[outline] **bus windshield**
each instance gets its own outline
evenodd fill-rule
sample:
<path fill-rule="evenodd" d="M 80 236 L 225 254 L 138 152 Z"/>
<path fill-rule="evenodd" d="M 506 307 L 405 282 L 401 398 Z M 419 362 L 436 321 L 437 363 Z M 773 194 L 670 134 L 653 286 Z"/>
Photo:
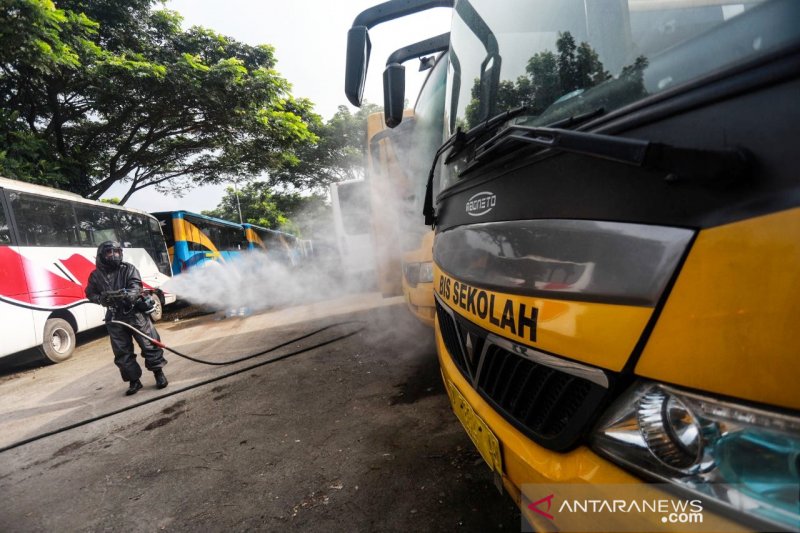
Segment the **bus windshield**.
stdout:
<path fill-rule="evenodd" d="M 797 3 L 790 0 L 513 0 L 505 9 L 497 9 L 492 0 L 458 0 L 451 33 L 451 62 L 448 74 L 446 107 L 448 136 L 460 128 L 465 131 L 502 112 L 522 106 L 526 107 L 524 114 L 514 119 L 516 123 L 532 126 L 545 126 L 585 114 L 606 114 L 643 99 L 764 56 L 800 40 L 800 30 L 796 25 Z"/>

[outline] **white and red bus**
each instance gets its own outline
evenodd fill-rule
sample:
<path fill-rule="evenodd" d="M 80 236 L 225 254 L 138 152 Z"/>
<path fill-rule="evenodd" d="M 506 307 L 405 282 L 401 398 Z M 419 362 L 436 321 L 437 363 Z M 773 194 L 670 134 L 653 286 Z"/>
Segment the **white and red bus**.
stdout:
<path fill-rule="evenodd" d="M 158 288 L 170 278 L 169 258 L 158 220 L 145 212 L 84 199 L 80 195 L 0 177 L 0 357 L 33 347 L 39 346 L 46 357 L 54 362 L 60 362 L 72 356 L 76 343 L 75 333 L 103 325 L 104 309 L 86 299 L 84 291 L 89 275 L 95 268 L 96 249 L 102 241 L 117 240 L 124 246 L 124 261 L 134 264 L 141 274 L 144 288 L 153 290 L 158 300 L 154 318 L 158 319 L 163 305 L 174 302 L 175 296 L 162 291 Z"/>

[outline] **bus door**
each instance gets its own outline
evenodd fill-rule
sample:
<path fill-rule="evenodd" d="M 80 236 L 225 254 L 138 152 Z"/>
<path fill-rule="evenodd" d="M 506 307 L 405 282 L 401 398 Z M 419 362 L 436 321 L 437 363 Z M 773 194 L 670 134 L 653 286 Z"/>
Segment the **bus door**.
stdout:
<path fill-rule="evenodd" d="M 29 305 L 30 301 L 30 295 L 20 255 L 13 246 L 11 225 L 2 190 L 0 190 L 0 320 L 7 331 L 15 333 L 11 335 L 4 335 L 3 342 L 3 353 L 13 353 L 27 348 L 36 344 L 33 311 Z"/>

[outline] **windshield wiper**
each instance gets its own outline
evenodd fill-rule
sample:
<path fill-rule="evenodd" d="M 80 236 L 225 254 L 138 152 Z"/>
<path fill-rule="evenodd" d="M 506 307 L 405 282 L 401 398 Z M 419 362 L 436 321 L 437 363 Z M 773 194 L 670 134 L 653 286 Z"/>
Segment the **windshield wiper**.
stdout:
<path fill-rule="evenodd" d="M 453 147 L 444 164 L 448 164 L 453 160 L 467 147 L 474 143 L 478 136 L 507 121 L 526 112 L 528 107 L 521 106 L 509 110 L 499 114 L 478 124 L 466 132 L 459 136 L 460 129 L 446 143 L 453 139 L 451 146 Z"/>
<path fill-rule="evenodd" d="M 461 152 L 468 146 L 474 143 L 479 135 L 527 111 L 524 105 L 499 114 L 477 125 L 466 132 L 458 128 L 454 134 L 437 149 L 430 168 L 426 189 L 423 211 L 426 225 L 434 225 L 436 220 L 432 197 L 433 191 L 433 181 L 436 165 L 439 159 L 444 152 L 451 148 L 452 150 L 445 163 L 450 163 L 457 154 Z"/>
<path fill-rule="evenodd" d="M 570 129 L 576 126 L 587 122 L 593 119 L 601 116 L 605 114 L 605 110 L 603 107 L 599 107 L 590 111 L 575 115 L 570 116 L 560 120 L 550 123 L 544 125 L 544 127 L 553 128 L 568 128 Z"/>
<path fill-rule="evenodd" d="M 476 168 L 492 154 L 508 143 L 517 142 L 565 152 L 575 153 L 629 165 L 666 172 L 665 179 L 669 181 L 692 180 L 710 181 L 723 179 L 734 180 L 746 177 L 750 166 L 750 157 L 744 150 L 736 148 L 720 150 L 705 150 L 684 148 L 643 140 L 555 128 L 511 125 L 478 147 L 472 161 L 459 175 L 463 176 Z"/>

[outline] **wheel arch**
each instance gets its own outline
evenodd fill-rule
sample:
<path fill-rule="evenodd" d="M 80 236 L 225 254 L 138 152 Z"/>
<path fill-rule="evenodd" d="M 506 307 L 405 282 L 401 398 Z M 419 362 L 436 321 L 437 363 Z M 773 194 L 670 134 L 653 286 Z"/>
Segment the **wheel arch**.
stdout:
<path fill-rule="evenodd" d="M 69 323 L 75 333 L 79 332 L 78 322 L 75 316 L 69 310 L 65 309 L 59 309 L 51 312 L 47 319 L 51 319 L 56 318 L 62 319 Z"/>

